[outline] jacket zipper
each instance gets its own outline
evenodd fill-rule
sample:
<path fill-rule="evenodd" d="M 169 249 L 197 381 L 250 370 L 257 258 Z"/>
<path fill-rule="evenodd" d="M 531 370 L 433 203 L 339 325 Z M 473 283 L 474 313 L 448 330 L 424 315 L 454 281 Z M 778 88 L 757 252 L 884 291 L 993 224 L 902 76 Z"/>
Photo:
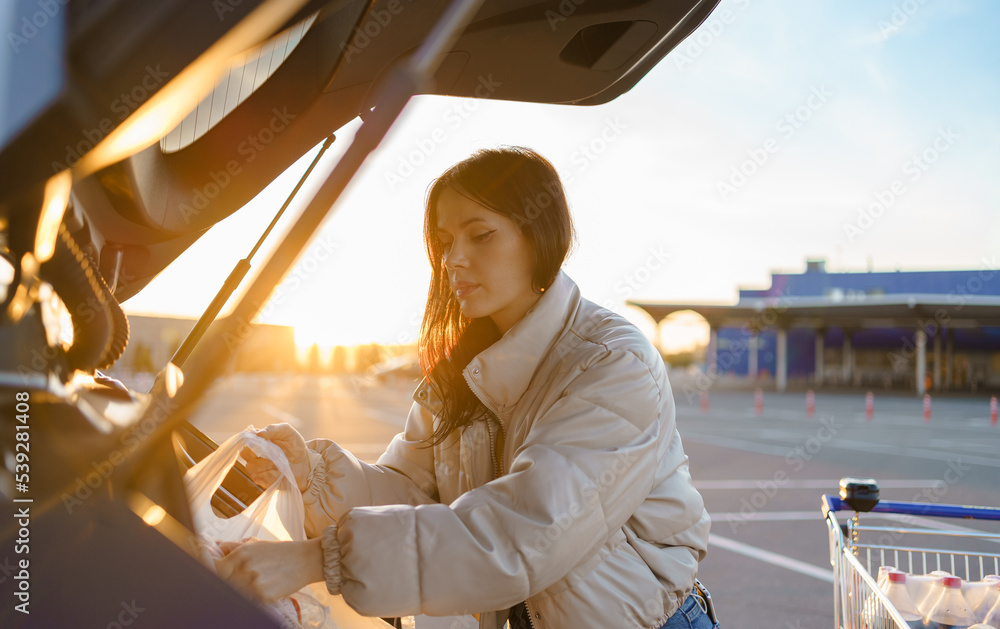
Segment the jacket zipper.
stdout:
<path fill-rule="evenodd" d="M 491 454 L 494 464 L 494 478 L 499 478 L 503 475 L 502 468 L 502 462 L 505 445 L 505 431 L 501 422 L 497 418 L 493 418 L 496 420 L 498 431 L 496 445 L 491 444 Z"/>
<path fill-rule="evenodd" d="M 488 424 L 487 430 L 490 442 L 490 455 L 494 470 L 494 479 L 499 478 L 502 474 L 501 460 L 505 436 L 505 431 L 497 413 L 483 400 L 483 397 L 478 390 L 478 385 L 474 383 L 467 373 L 463 372 L 463 375 L 470 388 L 482 404 L 491 419 L 496 422 L 500 439 L 499 444 L 494 440 L 493 428 Z M 497 445 L 501 448 L 499 456 L 497 453 Z"/>
<path fill-rule="evenodd" d="M 495 439 L 493 433 L 493 429 L 491 425 L 487 425 L 487 430 L 489 439 L 491 462 L 493 463 L 493 467 L 494 479 L 499 478 L 497 471 L 499 466 L 498 466 L 495 455 Z"/>
<path fill-rule="evenodd" d="M 535 625 L 533 619 L 533 614 L 528 603 L 527 598 L 525 601 L 525 605 L 528 615 L 528 621 L 530 629 L 535 629 Z"/>
<path fill-rule="evenodd" d="M 470 387 L 480 400 L 488 412 L 490 419 L 496 422 L 498 439 L 495 439 L 492 428 L 489 424 L 487 428 L 490 444 L 490 453 L 494 468 L 494 479 L 502 477 L 502 460 L 505 444 L 505 431 L 502 423 L 499 419 L 498 415 L 483 401 L 481 396 L 476 391 L 476 387 L 468 376 L 463 374 Z M 528 613 L 528 621 L 530 629 L 535 629 L 534 617 L 527 600 L 524 600 L 525 606 Z"/>

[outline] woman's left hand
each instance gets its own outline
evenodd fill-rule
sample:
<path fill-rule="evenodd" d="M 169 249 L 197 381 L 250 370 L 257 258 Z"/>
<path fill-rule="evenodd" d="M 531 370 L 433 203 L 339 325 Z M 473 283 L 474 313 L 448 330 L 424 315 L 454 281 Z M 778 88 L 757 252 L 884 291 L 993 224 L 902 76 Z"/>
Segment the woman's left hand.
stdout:
<path fill-rule="evenodd" d="M 224 542 L 219 545 L 226 556 L 216 562 L 217 574 L 252 599 L 265 603 L 270 603 L 295 592 L 311 583 L 324 581 L 323 554 L 320 538 L 299 542 L 272 542 L 266 541 Z"/>

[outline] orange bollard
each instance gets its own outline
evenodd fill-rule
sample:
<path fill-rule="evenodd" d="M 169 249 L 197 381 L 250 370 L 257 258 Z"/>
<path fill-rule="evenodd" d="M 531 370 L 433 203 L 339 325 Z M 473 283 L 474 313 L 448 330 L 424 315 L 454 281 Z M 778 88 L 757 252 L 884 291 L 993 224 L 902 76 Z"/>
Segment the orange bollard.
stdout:
<path fill-rule="evenodd" d="M 756 388 L 754 396 L 754 412 L 756 416 L 762 415 L 764 402 L 763 401 L 763 392 L 761 388 Z"/>
<path fill-rule="evenodd" d="M 931 420 L 931 397 L 929 394 L 925 394 L 923 399 L 924 413 L 924 422 L 928 424 Z"/>
<path fill-rule="evenodd" d="M 815 398 L 813 390 L 808 390 L 806 394 L 806 412 L 808 418 L 813 418 L 815 413 Z"/>
<path fill-rule="evenodd" d="M 874 407 L 874 395 L 870 391 L 866 393 L 865 400 L 865 417 L 866 421 L 872 421 L 873 417 Z"/>
<path fill-rule="evenodd" d="M 709 396 L 707 392 L 702 392 L 700 396 L 700 408 L 703 413 L 707 413 L 709 410 Z"/>
<path fill-rule="evenodd" d="M 997 425 L 998 421 L 998 407 L 997 396 L 992 396 L 990 402 L 990 425 Z"/>

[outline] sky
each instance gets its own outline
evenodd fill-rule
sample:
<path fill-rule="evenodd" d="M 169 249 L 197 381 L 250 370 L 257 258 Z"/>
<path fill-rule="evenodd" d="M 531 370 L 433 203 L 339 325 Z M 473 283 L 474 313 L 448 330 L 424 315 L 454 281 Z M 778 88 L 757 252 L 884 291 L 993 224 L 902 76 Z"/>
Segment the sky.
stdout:
<path fill-rule="evenodd" d="M 723 0 L 706 22 L 628 92 L 604 106 L 574 107 L 424 96 L 413 98 L 376 153 L 372 155 L 258 320 L 296 326 L 297 342 L 323 345 L 416 342 L 430 274 L 422 243 L 423 199 L 433 178 L 477 149 L 507 144 L 530 146 L 554 163 L 563 179 L 576 225 L 577 242 L 564 268 L 589 299 L 625 314 L 652 337 L 653 322 L 625 300 L 733 304 L 740 288 L 767 288 L 771 272 L 803 272 L 806 259 L 826 259 L 828 271 L 980 269 L 1000 264 L 1000 3 L 956 0 L 769 2 L 762 0 Z M 312 157 L 309 152 L 242 210 L 215 226 L 138 295 L 125 303 L 126 312 L 199 316 L 235 264 L 249 250 Z M 691 318 L 661 328 L 664 349 L 675 352 L 707 339 L 707 326 Z M 348 145 L 358 121 L 342 129 L 317 172 L 326 172 Z M 320 179 L 314 175 L 288 213 L 293 216 Z"/>

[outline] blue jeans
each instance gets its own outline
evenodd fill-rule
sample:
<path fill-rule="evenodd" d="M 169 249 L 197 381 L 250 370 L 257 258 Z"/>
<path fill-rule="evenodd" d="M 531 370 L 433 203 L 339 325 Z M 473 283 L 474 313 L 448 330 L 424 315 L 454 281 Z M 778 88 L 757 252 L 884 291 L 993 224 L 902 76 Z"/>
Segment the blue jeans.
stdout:
<path fill-rule="evenodd" d="M 714 624 L 709 617 L 702 606 L 703 602 L 698 594 L 691 594 L 677 611 L 669 617 L 667 621 L 660 629 L 718 629 L 718 625 Z"/>
<path fill-rule="evenodd" d="M 667 621 L 660 629 L 718 629 L 718 625 L 713 624 L 701 605 L 701 597 L 696 594 L 691 594 L 677 611 L 669 617 Z M 524 602 L 510 609 L 509 626 L 513 629 L 526 629 L 530 627 Z"/>

